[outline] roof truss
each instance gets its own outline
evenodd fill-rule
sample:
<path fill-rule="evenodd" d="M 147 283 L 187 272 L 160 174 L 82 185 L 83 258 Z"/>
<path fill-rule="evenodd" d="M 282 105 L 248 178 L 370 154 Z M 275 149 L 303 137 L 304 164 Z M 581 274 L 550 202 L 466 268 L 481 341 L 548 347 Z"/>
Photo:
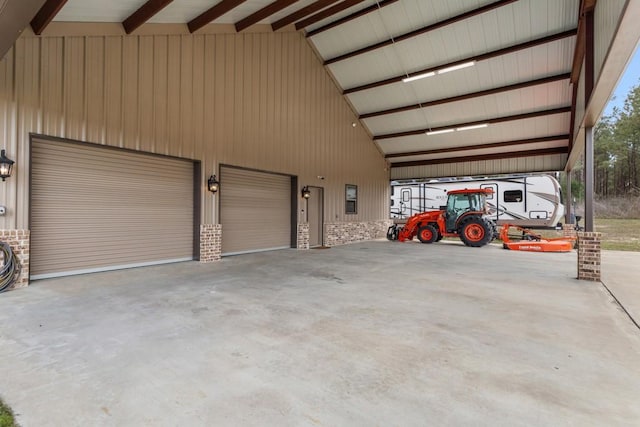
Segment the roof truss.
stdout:
<path fill-rule="evenodd" d="M 325 8 L 339 1 L 340 0 L 319 0 L 279 20 L 272 24 L 272 30 L 276 31 L 309 15 Z"/>
<path fill-rule="evenodd" d="M 160 11 L 174 0 L 149 0 L 144 4 L 135 12 L 123 21 L 123 26 L 127 34 L 131 34 L 136 29 L 143 24 Z"/>
<path fill-rule="evenodd" d="M 247 0 L 223 0 L 217 4 L 190 21 L 187 24 L 190 32 L 192 33 L 203 27 L 246 1 Z"/>
<path fill-rule="evenodd" d="M 547 155 L 564 154 L 568 153 L 568 147 L 555 147 L 544 149 L 536 150 L 518 151 L 501 153 L 445 158 L 426 160 L 392 163 L 391 168 L 397 168 L 415 166 L 436 165 L 441 164 L 484 161 L 487 160 L 500 160 L 513 158 L 534 157 Z"/>
<path fill-rule="evenodd" d="M 332 22 L 321 27 L 306 33 L 306 37 L 310 37 L 350 21 L 397 2 L 398 0 L 385 0 L 373 5 Z M 303 22 L 305 21 L 296 24 L 296 29 L 300 30 L 329 16 L 325 16 L 310 23 Z M 334 14 L 339 12 L 351 6 L 342 7 L 343 8 L 333 13 Z M 353 1 L 354 5 L 362 1 Z M 347 3 L 346 1 L 342 3 Z"/>
<path fill-rule="evenodd" d="M 41 35 L 44 30 L 55 17 L 67 2 L 67 0 L 47 0 L 32 20 L 30 24 L 35 34 Z"/>
<path fill-rule="evenodd" d="M 266 6 L 254 13 L 246 17 L 235 24 L 236 31 L 240 32 L 262 20 L 293 4 L 299 0 L 276 0 L 276 1 Z"/>

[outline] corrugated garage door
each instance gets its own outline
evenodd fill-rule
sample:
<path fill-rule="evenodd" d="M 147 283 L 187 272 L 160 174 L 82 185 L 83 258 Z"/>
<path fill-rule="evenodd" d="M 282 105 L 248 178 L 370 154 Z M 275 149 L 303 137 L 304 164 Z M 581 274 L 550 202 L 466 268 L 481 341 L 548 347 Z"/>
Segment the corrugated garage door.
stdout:
<path fill-rule="evenodd" d="M 105 148 L 100 146 L 56 141 L 42 141 L 34 139 L 32 144 L 31 203 L 31 278 L 34 279 L 145 265 L 194 259 L 194 202 L 193 197 L 194 163 L 189 161 Z"/>
<path fill-rule="evenodd" d="M 220 183 L 222 238 L 222 255 L 229 255 L 242 253 L 287 248 L 291 248 L 291 177 L 287 176 L 227 167 L 221 167 Z"/>

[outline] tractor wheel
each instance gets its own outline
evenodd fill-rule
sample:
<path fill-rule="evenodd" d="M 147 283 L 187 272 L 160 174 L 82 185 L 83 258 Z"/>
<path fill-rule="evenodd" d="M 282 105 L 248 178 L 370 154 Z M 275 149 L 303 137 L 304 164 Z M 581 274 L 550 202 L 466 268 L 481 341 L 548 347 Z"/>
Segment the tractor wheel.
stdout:
<path fill-rule="evenodd" d="M 393 241 L 397 240 L 398 238 L 399 231 L 397 226 L 395 225 L 393 225 L 388 228 L 386 236 L 388 240 Z"/>
<path fill-rule="evenodd" d="M 436 242 L 438 242 L 442 240 L 444 236 L 438 231 L 437 235 Z"/>
<path fill-rule="evenodd" d="M 431 225 L 426 225 L 419 228 L 417 232 L 417 236 L 419 241 L 423 243 L 432 243 L 436 241 L 439 234 L 437 230 Z"/>
<path fill-rule="evenodd" d="M 477 216 L 473 216 L 465 220 L 461 225 L 459 231 L 460 238 L 464 243 L 465 245 L 473 247 L 480 247 L 489 243 L 492 239 L 494 235 L 493 227 L 487 219 Z"/>

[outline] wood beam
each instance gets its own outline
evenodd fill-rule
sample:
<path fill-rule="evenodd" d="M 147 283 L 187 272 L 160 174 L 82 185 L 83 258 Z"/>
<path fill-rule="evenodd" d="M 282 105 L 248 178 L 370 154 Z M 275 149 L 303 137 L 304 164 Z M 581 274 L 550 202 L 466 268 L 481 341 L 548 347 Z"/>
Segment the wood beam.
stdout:
<path fill-rule="evenodd" d="M 423 102 L 418 104 L 414 104 L 385 110 L 363 114 L 359 116 L 359 119 L 365 119 L 378 116 L 391 114 L 413 110 L 435 106 L 484 96 L 496 94 L 529 87 L 546 84 L 567 79 L 570 77 L 570 73 L 565 73 L 557 75 L 505 86 L 475 92 L 447 98 Z"/>
<path fill-rule="evenodd" d="M 343 90 L 343 95 L 391 84 L 401 82 L 404 78 L 426 73 L 430 72 L 434 72 L 440 69 L 449 67 L 473 61 L 477 62 L 505 55 L 549 43 L 576 35 L 576 29 L 574 29 L 533 40 L 508 47 L 469 57 L 456 61 L 428 68 L 410 73 L 392 77 L 387 79 Z"/>
<path fill-rule="evenodd" d="M 276 31 L 309 15 L 325 8 L 339 1 L 340 0 L 319 0 L 279 20 L 272 24 L 272 30 Z"/>
<path fill-rule="evenodd" d="M 304 20 L 297 22 L 295 25 L 296 30 L 299 30 L 329 17 L 358 4 L 364 0 L 346 0 L 340 3 L 322 11 Z M 377 9 L 377 6 L 371 6 L 376 9 Z"/>
<path fill-rule="evenodd" d="M 136 29 L 146 22 L 174 0 L 149 0 L 144 4 L 134 13 L 124 20 L 122 24 L 127 34 L 131 34 Z"/>
<path fill-rule="evenodd" d="M 397 2 L 398 0 L 385 0 L 375 4 L 330 23 L 306 33 L 306 37 L 311 37 L 315 35 L 365 15 Z M 323 16 L 318 19 L 308 22 L 302 21 L 296 24 L 296 29 L 301 29 L 350 7 L 354 5 L 353 4 L 336 11 L 327 16 Z M 353 3 L 360 3 L 360 0 Z M 313 19 L 314 17 L 309 18 Z"/>
<path fill-rule="evenodd" d="M 254 13 L 236 23 L 235 26 L 237 32 L 240 32 L 249 27 L 283 9 L 297 2 L 299 0 L 276 0 L 276 1 L 266 6 Z"/>
<path fill-rule="evenodd" d="M 341 61 L 387 46 L 422 35 L 427 33 L 461 21 L 513 3 L 518 0 L 499 0 L 489 4 L 458 15 L 415 30 L 359 49 L 338 56 L 324 61 L 325 66 Z"/>
<path fill-rule="evenodd" d="M 30 24 L 33 30 L 36 35 L 41 35 L 44 30 L 55 17 L 64 6 L 68 0 L 47 0 L 32 20 Z"/>
<path fill-rule="evenodd" d="M 513 146 L 519 146 L 544 142 L 560 141 L 569 139 L 569 134 L 557 135 L 535 138 L 517 140 L 493 143 L 481 144 L 469 146 L 453 147 L 438 149 L 399 153 L 393 153 L 385 155 L 386 160 L 387 159 L 402 157 L 408 157 L 438 154 L 453 152 L 476 150 L 501 148 Z"/>
<path fill-rule="evenodd" d="M 190 21 L 189 21 L 187 25 L 190 32 L 193 33 L 233 9 L 246 1 L 247 0 L 223 0 L 212 7 Z"/>
<path fill-rule="evenodd" d="M 455 128 L 473 126 L 483 124 L 496 124 L 511 121 L 521 120 L 571 112 L 571 106 L 557 108 L 533 112 L 500 117 L 487 119 L 464 123 L 452 124 L 444 126 L 435 127 L 395 133 L 376 135 L 373 136 L 373 140 L 378 140 L 395 138 L 407 136 L 423 135 L 429 132 Z"/>
<path fill-rule="evenodd" d="M 563 154 L 568 154 L 568 147 L 556 147 L 546 149 L 509 152 L 471 156 L 466 156 L 436 159 L 391 163 L 391 168 L 432 165 L 452 163 L 460 163 L 474 161 L 501 160 L 514 158 L 533 157 L 546 155 Z"/>

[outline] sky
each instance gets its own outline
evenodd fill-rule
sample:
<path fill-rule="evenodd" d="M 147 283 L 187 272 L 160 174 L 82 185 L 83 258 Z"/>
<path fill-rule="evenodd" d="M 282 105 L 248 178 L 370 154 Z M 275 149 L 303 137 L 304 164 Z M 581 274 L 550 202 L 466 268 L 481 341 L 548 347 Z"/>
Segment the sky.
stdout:
<path fill-rule="evenodd" d="M 605 108 L 603 115 L 611 115 L 614 106 L 621 108 L 623 105 L 629 90 L 634 86 L 640 84 L 640 45 L 636 50 L 617 86 L 611 99 Z"/>

